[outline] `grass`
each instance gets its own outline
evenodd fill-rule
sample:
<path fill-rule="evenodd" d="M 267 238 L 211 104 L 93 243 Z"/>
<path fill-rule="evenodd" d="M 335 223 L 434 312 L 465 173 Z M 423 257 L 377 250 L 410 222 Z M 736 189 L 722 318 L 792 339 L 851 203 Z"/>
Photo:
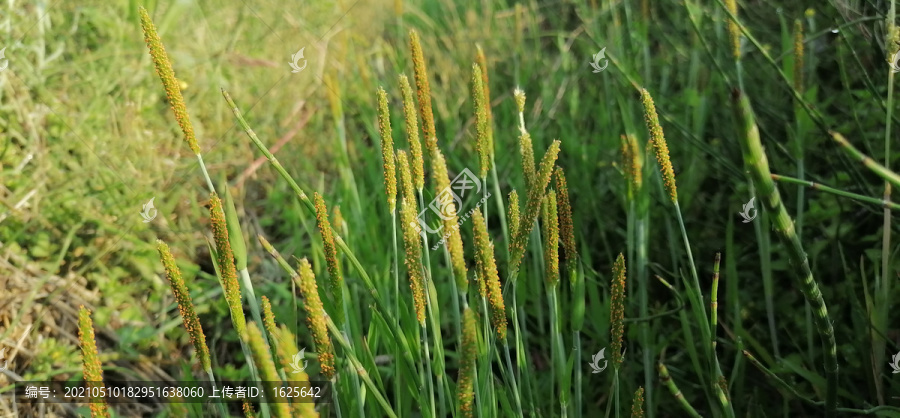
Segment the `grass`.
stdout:
<path fill-rule="evenodd" d="M 37 416 L 43 413 L 178 416 L 240 414 L 243 404 L 29 405 L 9 402 L 15 380 L 292 381 L 296 353 L 305 352 L 304 380 L 330 384 L 326 402 L 247 403 L 257 416 L 787 416 L 900 415 L 896 381 L 885 364 L 900 348 L 893 301 L 898 297 L 893 189 L 900 186 L 895 162 L 893 76 L 887 63 L 897 50 L 894 3 L 833 5 L 780 2 L 478 2 L 313 3 L 302 11 L 270 1 L 244 6 L 225 3 L 114 2 L 109 6 L 10 4 L 0 23 L 9 69 L 0 72 L 0 174 L 0 278 L 0 344 L 11 367 L 0 373 L 0 415 Z M 478 185 L 456 201 L 446 191 L 466 168 Z M 309 66 L 297 75 L 283 62 L 304 45 Z M 605 347 L 613 367 L 594 374 L 590 357 Z M 593 74 L 589 58 L 605 47 L 608 68 Z M 152 197 L 159 215 L 146 224 L 137 212 Z M 750 225 L 737 214 L 752 196 L 758 213 Z M 259 384 L 270 397 L 281 397 L 275 386 Z"/>

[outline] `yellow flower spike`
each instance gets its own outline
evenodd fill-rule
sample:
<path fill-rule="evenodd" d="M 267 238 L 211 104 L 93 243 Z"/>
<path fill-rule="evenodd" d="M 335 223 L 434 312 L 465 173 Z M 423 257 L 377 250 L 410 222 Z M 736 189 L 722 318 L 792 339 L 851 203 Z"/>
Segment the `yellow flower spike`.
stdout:
<path fill-rule="evenodd" d="M 88 384 L 87 390 L 103 387 L 103 374 L 95 339 L 95 335 L 91 316 L 91 312 L 82 305 L 79 309 L 79 318 L 78 322 L 79 330 L 79 341 L 82 353 L 82 360 L 84 381 Z M 110 416 L 105 398 L 101 397 L 91 397 L 90 404 L 91 414 L 92 418 L 106 417 Z"/>
<path fill-rule="evenodd" d="M 487 107 L 482 76 L 482 70 L 478 64 L 473 64 L 472 71 L 472 92 L 474 99 L 476 135 L 476 148 L 479 154 L 480 170 L 480 178 L 485 179 L 491 163 L 491 156 L 493 150 L 488 137 L 489 133 Z"/>
<path fill-rule="evenodd" d="M 549 147 L 540 164 L 540 170 L 536 173 L 533 187 L 528 192 L 524 214 L 520 217 L 519 227 L 511 240 L 510 249 L 510 265 L 511 279 L 515 281 L 519 266 L 524 256 L 526 246 L 531 232 L 539 214 L 545 190 L 550 182 L 553 168 L 560 150 L 560 140 L 555 140 Z"/>
<path fill-rule="evenodd" d="M 520 153 L 522 157 L 522 162 L 524 177 L 526 185 L 526 197 L 533 186 L 535 175 L 535 159 L 532 140 L 529 133 L 525 132 L 519 137 Z"/>
<path fill-rule="evenodd" d="M 404 196 L 401 201 L 401 226 L 406 252 L 406 256 L 405 261 L 407 268 L 417 321 L 423 326 L 425 325 L 425 311 L 424 270 L 422 264 L 422 245 L 419 230 L 419 226 L 416 217 L 416 205 L 414 200 L 410 201 Z"/>
<path fill-rule="evenodd" d="M 643 155 L 635 137 L 632 135 L 621 135 L 622 144 L 623 166 L 629 186 L 629 191 L 632 193 L 636 192 L 642 185 Z"/>
<path fill-rule="evenodd" d="M 509 195 L 509 206 L 508 211 L 509 229 L 509 233 L 510 237 L 514 237 L 517 233 L 517 229 L 519 228 L 520 220 L 520 209 L 519 198 L 516 190 L 514 189 Z M 512 250 L 511 248 L 507 249 L 511 252 Z"/>
<path fill-rule="evenodd" d="M 390 212 L 394 213 L 396 209 L 396 196 L 397 192 L 395 175 L 396 171 L 395 165 L 392 133 L 388 106 L 387 95 L 383 88 L 379 88 L 377 92 L 378 122 L 381 139 L 382 154 L 383 158 L 384 178 L 385 188 Z"/>
<path fill-rule="evenodd" d="M 505 343 L 507 332 L 507 320 L 501 285 L 494 256 L 494 247 L 488 235 L 480 208 L 476 208 L 473 215 L 473 233 L 475 237 L 475 249 L 476 257 L 480 262 L 479 279 L 484 281 L 494 327 L 498 338 Z"/>
<path fill-rule="evenodd" d="M 474 418 L 474 399 L 475 395 L 474 386 L 476 379 L 477 338 L 475 313 L 468 307 L 465 307 L 462 317 L 462 335 L 460 363 L 457 392 L 458 394 L 459 410 L 462 416 L 468 418 Z"/>
<path fill-rule="evenodd" d="M 263 338 L 262 332 L 255 322 L 250 322 L 247 327 L 244 338 L 248 343 L 254 362 L 259 368 L 260 378 L 264 381 L 263 390 L 268 401 L 271 406 L 273 416 L 278 417 L 291 418 L 291 412 L 285 397 L 282 392 L 278 390 L 281 380 L 278 374 L 269 348 Z"/>
<path fill-rule="evenodd" d="M 657 112 L 652 98 L 646 89 L 642 89 L 641 94 L 642 102 L 644 109 L 646 125 L 650 133 L 650 141 L 656 152 L 657 160 L 660 166 L 664 182 L 665 187 L 673 203 L 677 205 L 677 191 L 673 166 L 670 159 L 668 147 L 659 121 Z"/>
<path fill-rule="evenodd" d="M 548 193 L 544 200 L 543 207 L 543 227 L 545 275 L 545 279 L 551 288 L 557 286 L 560 280 L 558 250 L 559 244 L 559 229 L 557 204 L 555 191 L 551 189 Z"/>
<path fill-rule="evenodd" d="M 803 25 L 801 19 L 796 19 L 794 23 L 794 80 L 793 78 L 794 89 L 802 94 L 803 90 L 804 45 Z"/>
<path fill-rule="evenodd" d="M 303 382 L 304 393 L 309 393 L 311 389 L 308 383 L 310 379 L 305 370 L 298 370 L 290 365 L 294 362 L 294 356 L 300 353 L 295 343 L 296 336 L 288 330 L 288 329 L 283 323 L 271 333 L 272 337 L 272 341 L 275 341 L 276 351 L 281 367 L 285 370 L 287 380 L 293 382 Z M 319 415 L 315 408 L 314 400 L 311 396 L 304 400 L 296 399 L 291 403 L 293 416 L 301 418 L 317 418 Z M 305 360 L 300 359 L 301 362 Z"/>
<path fill-rule="evenodd" d="M 611 310 L 610 314 L 611 334 L 611 344 L 613 363 L 617 370 L 624 360 L 622 349 L 624 329 L 625 290 L 626 272 L 625 259 L 621 252 L 615 261 L 613 269 L 613 278 L 611 288 Z"/>
<path fill-rule="evenodd" d="M 578 256 L 574 234 L 574 225 L 567 184 L 563 169 L 557 165 L 554 176 L 556 180 L 557 200 L 559 223 L 559 234 L 565 253 L 567 267 L 570 272 L 574 271 Z"/>
<path fill-rule="evenodd" d="M 421 191 L 424 187 L 424 165 L 421 142 L 419 138 L 418 129 L 417 116 L 411 88 L 408 80 L 405 75 L 399 75 L 401 94 L 403 99 L 407 138 L 409 146 L 410 158 L 412 164 L 411 169 L 415 189 Z"/>
<path fill-rule="evenodd" d="M 445 235 L 447 248 L 450 254 L 450 259 L 459 291 L 463 293 L 467 292 L 468 281 L 463 251 L 461 235 L 459 228 L 457 213 L 458 209 L 449 194 L 442 193 L 445 191 L 451 191 L 451 186 L 445 160 L 440 150 L 438 148 L 434 154 L 433 164 L 435 183 L 435 189 L 439 196 L 444 196 L 451 200 L 442 206 L 445 212 L 441 217 L 443 222 L 443 230 Z"/>
<path fill-rule="evenodd" d="M 422 120 L 422 125 L 424 140 L 430 155 L 433 155 L 437 147 L 437 141 L 431 101 L 431 94 L 429 80 L 422 49 L 417 32 L 412 29 L 409 34 L 410 38 L 410 49 L 414 66 L 415 78 L 420 116 Z"/>
<path fill-rule="evenodd" d="M 635 392 L 633 399 L 632 407 L 632 411 L 631 418 L 644 418 L 644 412 L 642 408 L 644 401 L 643 395 L 644 391 L 643 387 L 639 387 Z"/>
<path fill-rule="evenodd" d="M 139 12 L 145 41 L 148 47 L 158 75 L 161 80 L 166 91 L 168 101 L 175 115 L 176 120 L 184 135 L 185 140 L 194 154 L 198 156 L 201 152 L 197 142 L 181 91 L 180 84 L 176 78 L 164 47 L 153 23 L 145 7 L 140 7 Z"/>
<path fill-rule="evenodd" d="M 314 203 L 317 215 L 317 224 L 323 243 L 324 252 L 330 279 L 330 291 L 331 297 L 335 305 L 335 314 L 338 324 L 343 324 L 344 320 L 343 278 L 339 263 L 332 227 L 329 221 L 328 211 L 323 198 L 318 193 L 314 193 Z"/>
<path fill-rule="evenodd" d="M 731 44 L 733 57 L 739 60 L 741 55 L 740 38 L 741 33 L 738 24 L 726 16 L 726 20 L 728 21 L 727 28 L 729 33 Z M 724 0 L 727 8 L 733 15 L 738 16 L 738 9 L 736 0 Z"/>
<path fill-rule="evenodd" d="M 325 311 L 319 295 L 314 274 L 308 260 L 304 257 L 299 264 L 299 275 L 293 277 L 301 292 L 304 302 L 304 306 L 307 316 L 307 325 L 312 335 L 318 355 L 322 375 L 327 379 L 331 379 L 335 374 L 334 361 L 334 350 L 329 336 L 325 318 Z"/>
<path fill-rule="evenodd" d="M 162 262 L 164 266 L 169 283 L 179 307 L 184 326 L 190 337 L 201 366 L 205 370 L 211 370 L 211 366 L 209 350 L 207 345 L 205 335 L 203 331 L 189 292 L 167 244 L 161 240 L 157 240 L 157 248 Z"/>
<path fill-rule="evenodd" d="M 405 199 L 415 206 L 416 204 L 416 200 L 413 188 L 413 183 L 409 158 L 405 150 L 398 150 L 396 159 L 400 176 L 400 182 L 401 200 Z"/>
<path fill-rule="evenodd" d="M 217 262 L 219 266 L 225 298 L 229 308 L 233 323 L 239 335 L 243 335 L 246 328 L 246 319 L 243 312 L 241 292 L 237 279 L 237 274 L 224 213 L 221 201 L 216 193 L 212 193 L 209 204 L 210 218 L 218 255 Z"/>
<path fill-rule="evenodd" d="M 487 141 L 491 156 L 493 157 L 494 153 L 494 147 L 492 127 L 493 120 L 491 106 L 491 99 L 487 66 L 485 55 L 480 45 L 477 44 L 476 61 L 481 70 L 482 85 L 484 92 L 485 111 L 487 116 Z"/>
<path fill-rule="evenodd" d="M 274 338 L 275 334 L 276 327 L 274 315 L 271 304 L 269 300 L 266 296 L 261 296 L 262 302 L 263 320 L 263 324 L 265 329 L 268 334 Z"/>

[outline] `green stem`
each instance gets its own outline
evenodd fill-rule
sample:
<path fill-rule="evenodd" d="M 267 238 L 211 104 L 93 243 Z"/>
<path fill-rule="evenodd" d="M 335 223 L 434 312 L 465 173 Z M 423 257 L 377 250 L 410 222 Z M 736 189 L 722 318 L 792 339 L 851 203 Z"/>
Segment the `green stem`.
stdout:
<path fill-rule="evenodd" d="M 394 308 L 393 313 L 398 322 L 401 316 L 400 311 L 399 270 L 398 254 L 397 233 L 397 214 L 395 209 L 391 213 L 392 224 L 393 258 L 394 282 L 394 291 L 393 300 Z M 403 355 L 399 345 L 394 345 L 395 351 L 395 356 L 394 363 L 395 367 L 394 386 L 394 405 L 399 409 L 401 405 L 402 381 L 402 372 L 400 364 L 397 360 Z"/>
<path fill-rule="evenodd" d="M 829 187 L 822 184 L 777 174 L 771 174 L 771 178 L 776 181 L 804 186 L 816 190 L 839 196 L 849 198 L 858 201 L 877 205 L 892 210 L 896 210 L 900 209 L 900 205 L 893 202 L 852 193 Z"/>
<path fill-rule="evenodd" d="M 509 379 L 512 386 L 513 397 L 515 402 L 516 410 L 519 417 L 524 417 L 523 413 L 520 393 L 515 375 L 512 366 L 511 358 L 509 352 L 509 346 L 504 340 L 503 345 L 505 359 L 508 371 Z"/>
<path fill-rule="evenodd" d="M 550 307 L 551 327 L 551 333 L 553 341 L 552 350 L 552 356 L 559 386 L 559 399 L 562 417 L 567 417 L 569 395 L 566 390 L 567 384 L 564 384 L 565 380 L 569 379 L 566 368 L 566 361 L 560 323 L 562 318 L 559 316 L 558 285 L 553 285 L 547 289 L 548 302 Z"/>
<path fill-rule="evenodd" d="M 784 246 L 790 260 L 797 273 L 796 285 L 802 292 L 814 310 L 815 320 L 822 343 L 825 360 L 824 365 L 827 382 L 825 417 L 832 417 L 836 416 L 838 374 L 837 351 L 834 330 L 823 297 L 811 271 L 808 259 L 800 241 L 796 234 L 793 223 L 784 207 L 779 193 L 772 178 L 767 159 L 762 146 L 758 128 L 755 123 L 752 109 L 748 98 L 737 91 L 734 97 L 736 104 L 735 109 L 740 131 L 741 146 L 746 168 L 750 171 L 751 179 L 759 194 L 764 208 L 771 213 L 776 234 Z"/>
<path fill-rule="evenodd" d="M 407 340 L 399 327 L 399 323 L 389 309 L 366 271 L 353 253 L 341 237 L 338 231 L 333 229 L 334 237 L 336 244 L 347 257 L 359 275 L 364 285 L 371 295 L 376 303 L 376 309 L 384 316 L 393 336 L 402 345 L 405 363 L 412 371 L 415 367 L 415 362 Z M 246 121 L 235 103 L 224 89 L 221 89 L 223 96 L 240 124 L 250 139 L 268 160 L 273 167 L 289 185 L 310 213 L 315 217 L 316 211 L 313 203 L 280 163 L 257 136 Z"/>
<path fill-rule="evenodd" d="M 373 396 L 384 411 L 385 416 L 395 418 L 397 417 L 390 405 L 386 400 L 384 396 L 369 376 L 367 371 L 363 367 L 355 355 L 351 346 L 344 338 L 341 332 L 330 317 L 326 316 L 326 323 L 334 338 L 343 349 L 356 373 L 363 381 Z"/>

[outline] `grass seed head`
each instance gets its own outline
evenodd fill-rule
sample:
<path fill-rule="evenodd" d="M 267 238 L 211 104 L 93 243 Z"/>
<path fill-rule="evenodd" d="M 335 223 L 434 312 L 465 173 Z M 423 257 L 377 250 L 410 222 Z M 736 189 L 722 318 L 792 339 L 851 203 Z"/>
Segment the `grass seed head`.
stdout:
<path fill-rule="evenodd" d="M 557 286 L 560 280 L 558 250 L 559 244 L 559 230 L 557 200 L 555 191 L 551 189 L 544 199 L 543 206 L 543 217 L 542 221 L 544 228 L 543 234 L 544 242 L 545 279 L 551 288 Z"/>
<path fill-rule="evenodd" d="M 89 389 L 95 387 L 99 388 L 103 386 L 103 373 L 98 351 L 97 349 L 93 324 L 91 317 L 91 312 L 82 305 L 79 309 L 78 330 L 79 328 L 79 341 L 82 353 L 83 376 L 85 381 L 89 384 Z M 91 413 L 92 417 L 109 417 L 108 407 L 104 397 L 92 397 L 90 405 Z"/>
<path fill-rule="evenodd" d="M 740 59 L 741 53 L 740 40 L 741 32 L 738 24 L 730 19 L 730 17 L 725 17 L 728 21 L 727 26 L 731 43 L 733 57 L 736 59 Z M 724 0 L 727 8 L 736 18 L 738 14 L 738 9 L 736 0 Z"/>
<path fill-rule="evenodd" d="M 516 103 L 517 107 L 518 113 L 524 113 L 525 107 L 526 97 L 525 92 L 521 89 L 517 87 L 514 91 L 514 99 Z"/>
<path fill-rule="evenodd" d="M 634 135 L 621 135 L 622 145 L 623 167 L 628 182 L 629 192 L 632 197 L 642 185 L 643 157 L 643 153 Z"/>
<path fill-rule="evenodd" d="M 390 212 L 394 213 L 396 209 L 396 170 L 394 158 L 394 151 L 390 118 L 388 107 L 387 94 L 383 88 L 379 88 L 377 92 L 378 120 L 382 151 L 383 161 L 385 188 Z"/>
<path fill-rule="evenodd" d="M 562 168 L 557 165 L 555 173 L 557 196 L 557 202 L 559 221 L 559 235 L 564 248 L 566 264 L 570 273 L 575 269 L 578 256 L 577 251 L 574 234 L 574 225 L 570 203 L 566 179 Z"/>
<path fill-rule="evenodd" d="M 415 188 L 421 191 L 424 187 L 424 164 L 421 144 L 418 132 L 418 126 L 416 110 L 412 95 L 412 91 L 407 78 L 405 75 L 399 75 L 400 87 L 403 100 L 407 137 L 409 146 L 411 163 L 411 170 Z"/>
<path fill-rule="evenodd" d="M 480 275 L 486 287 L 488 300 L 493 324 L 498 338 L 505 343 L 507 334 L 507 320 L 504 301 L 502 295 L 502 288 L 499 277 L 494 256 L 494 247 L 489 238 L 484 222 L 484 218 L 479 208 L 476 208 L 473 215 L 473 232 L 476 237 L 476 255 L 481 261 L 481 268 Z"/>
<path fill-rule="evenodd" d="M 300 261 L 299 275 L 294 278 L 304 300 L 304 305 L 307 315 L 307 325 L 313 337 L 320 364 L 320 370 L 327 379 L 331 379 L 334 375 L 334 350 L 328 332 L 325 316 L 325 311 L 318 292 L 315 276 L 308 260 L 305 258 Z"/>
<path fill-rule="evenodd" d="M 491 99 L 486 58 L 483 50 L 480 45 L 476 45 L 476 61 L 481 70 L 482 85 L 484 92 L 484 97 L 485 109 L 487 117 L 487 132 L 488 146 L 493 156 L 494 150 L 492 124 L 493 122 L 491 106 Z"/>
<path fill-rule="evenodd" d="M 289 377 L 288 381 L 299 382 L 309 382 L 309 375 L 303 370 L 298 370 L 290 366 L 293 362 L 293 356 L 300 352 L 295 344 L 296 336 L 283 324 L 271 334 L 275 345 L 275 349 L 281 368 L 284 369 Z M 315 408 L 315 402 L 301 402 L 291 402 L 292 412 L 294 417 L 310 418 L 317 418 L 319 415 Z M 308 383 L 303 383 L 304 393 L 308 393 L 311 389 Z M 307 400 L 313 400 L 310 396 Z"/>
<path fill-rule="evenodd" d="M 509 195 L 509 205 L 508 212 L 509 228 L 509 232 L 510 236 L 515 236 L 519 227 L 520 221 L 520 209 L 519 198 L 516 190 L 514 189 Z"/>
<path fill-rule="evenodd" d="M 321 195 L 314 193 L 314 199 L 317 216 L 317 224 L 323 243 L 325 257 L 330 279 L 330 293 L 336 307 L 336 314 L 339 324 L 343 324 L 343 278 L 338 259 L 333 231 L 330 223 L 327 208 Z"/>
<path fill-rule="evenodd" d="M 796 19 L 794 23 L 794 77 L 793 81 L 794 89 L 798 91 L 802 96 L 803 93 L 804 47 L 804 42 L 803 25 L 801 19 Z"/>
<path fill-rule="evenodd" d="M 462 416 L 468 418 L 474 417 L 474 400 L 475 394 L 474 385 L 476 378 L 477 341 L 476 320 L 474 312 L 468 307 L 463 310 L 462 321 L 462 335 L 460 365 L 458 377 L 458 399 L 459 409 Z"/>
<path fill-rule="evenodd" d="M 245 418 L 255 418 L 255 416 L 254 411 L 252 406 L 248 401 L 247 399 L 243 399 L 242 402 L 242 409 Z"/>
<path fill-rule="evenodd" d="M 203 370 L 211 370 L 210 356 L 205 336 L 190 295 L 185 284 L 180 271 L 177 266 L 167 244 L 160 240 L 157 240 L 157 248 L 162 262 L 164 266 L 169 283 L 179 307 L 184 326 L 190 337 Z"/>
<path fill-rule="evenodd" d="M 262 296 L 261 299 L 262 300 L 263 322 L 265 329 L 271 337 L 275 337 L 276 325 L 274 315 L 271 304 L 269 300 L 266 296 Z"/>
<path fill-rule="evenodd" d="M 643 387 L 639 387 L 635 392 L 633 399 L 632 407 L 632 411 L 631 418 L 644 418 L 644 412 L 642 408 L 644 401 L 643 395 L 644 391 Z"/>
<path fill-rule="evenodd" d="M 611 316 L 610 320 L 611 328 L 611 341 L 612 355 L 615 368 L 618 369 L 624 360 L 622 350 L 624 329 L 625 289 L 626 271 L 624 255 L 620 253 L 615 261 L 613 269 L 613 279 L 611 287 Z"/>
<path fill-rule="evenodd" d="M 419 323 L 423 326 L 425 325 L 425 308 L 424 271 L 422 263 L 422 245 L 420 233 L 420 228 L 416 216 L 416 207 L 415 200 L 411 201 L 404 197 L 401 201 L 401 226 L 406 252 L 405 263 L 407 267 L 413 299 L 416 316 Z"/>
<path fill-rule="evenodd" d="M 459 226 L 456 206 L 452 198 L 450 180 L 445 160 L 440 150 L 438 148 L 434 155 L 433 164 L 436 190 L 439 198 L 445 198 L 449 201 L 442 202 L 442 212 L 446 212 L 441 217 L 443 223 L 447 246 L 450 256 L 451 264 L 454 271 L 454 275 L 460 291 L 467 292 L 467 271 L 464 258 L 461 235 Z"/>
<path fill-rule="evenodd" d="M 659 121 L 657 112 L 652 98 L 646 89 L 642 89 L 641 93 L 646 125 L 650 134 L 650 140 L 656 152 L 657 160 L 660 166 L 666 190 L 668 192 L 673 203 L 677 205 L 677 192 L 674 171 L 670 158 L 666 141 Z"/>
<path fill-rule="evenodd" d="M 480 167 L 480 178 L 485 179 L 491 163 L 491 154 L 493 154 L 493 150 L 488 137 L 489 133 L 487 107 L 481 69 L 478 64 L 473 64 L 472 71 L 472 92 L 474 99 L 476 135 L 476 147 L 479 155 Z"/>
<path fill-rule="evenodd" d="M 410 34 L 410 47 L 414 68 L 419 110 L 422 121 L 423 136 L 425 141 L 426 147 L 432 155 L 437 148 L 437 142 L 431 100 L 431 94 L 427 71 L 422 49 L 417 32 L 411 29 Z"/>
<path fill-rule="evenodd" d="M 166 91 L 168 101 L 173 110 L 177 122 L 184 134 L 185 140 L 194 154 L 198 156 L 201 152 L 197 142 L 181 91 L 180 85 L 176 78 L 164 47 L 153 23 L 145 7 L 140 7 L 139 12 L 145 41 L 148 47 L 158 75 L 161 80 Z"/>
<path fill-rule="evenodd" d="M 529 133 L 525 132 L 519 137 L 520 151 L 522 162 L 523 170 L 526 186 L 526 196 L 533 186 L 535 174 L 535 158 L 532 140 Z"/>
<path fill-rule="evenodd" d="M 409 159 L 405 150 L 399 150 L 397 153 L 397 162 L 400 175 L 401 199 L 405 199 L 415 205 L 416 200 L 413 188 L 412 178 Z"/>
<path fill-rule="evenodd" d="M 277 389 L 276 382 L 281 382 L 281 379 L 276 369 L 275 364 L 271 355 L 271 350 L 265 342 L 261 331 L 255 322 L 250 322 L 247 327 L 247 331 L 244 339 L 247 341 L 255 363 L 259 371 L 260 379 L 268 384 L 263 384 L 263 389 L 272 406 L 274 417 L 291 417 L 291 412 L 285 398 Z"/>
<path fill-rule="evenodd" d="M 511 249 L 510 268 L 511 276 L 515 281 L 515 276 L 521 263 L 532 227 L 537 219 L 541 208 L 541 204 L 543 200 L 544 192 L 550 182 L 552 171 L 559 153 L 560 147 L 560 141 L 555 139 L 548 149 L 543 158 L 540 165 L 540 170 L 536 173 L 533 187 L 528 192 L 528 197 L 526 202 L 524 215 L 521 218 L 515 235 L 511 241 Z"/>
<path fill-rule="evenodd" d="M 209 207 L 211 224 L 213 231 L 218 257 L 217 261 L 219 266 L 225 298 L 228 305 L 233 322 L 239 335 L 243 335 L 246 325 L 246 320 L 243 312 L 241 292 L 237 279 L 237 274 L 224 213 L 220 198 L 213 192 L 210 199 Z"/>

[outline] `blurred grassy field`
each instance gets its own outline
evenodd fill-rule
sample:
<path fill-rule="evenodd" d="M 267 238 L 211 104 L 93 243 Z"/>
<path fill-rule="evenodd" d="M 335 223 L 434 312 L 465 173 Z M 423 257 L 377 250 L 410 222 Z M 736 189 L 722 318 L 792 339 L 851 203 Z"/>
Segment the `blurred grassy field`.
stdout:
<path fill-rule="evenodd" d="M 767 366 L 805 396 L 820 401 L 824 387 L 821 349 L 802 294 L 791 285 L 793 272 L 763 213 L 755 224 L 739 222 L 742 206 L 753 196 L 744 173 L 729 97 L 736 83 L 723 12 L 717 1 L 690 1 L 702 18 L 696 31 L 682 2 L 466 1 L 235 2 L 216 0 L 201 2 L 9 2 L 0 7 L 0 44 L 10 65 L 0 75 L 0 349 L 6 348 L 9 370 L 0 371 L 0 412 L 6 416 L 39 416 L 44 410 L 18 410 L 4 396 L 15 381 L 81 378 L 76 322 L 79 305 L 92 309 L 106 377 L 124 380 L 178 380 L 191 373 L 191 347 L 156 252 L 155 239 L 168 241 L 185 273 L 221 379 L 246 379 L 248 373 L 207 248 L 206 186 L 173 118 L 143 41 L 137 11 L 140 4 L 149 10 L 171 57 L 213 182 L 228 179 L 249 245 L 255 291 L 272 299 L 276 316 L 310 342 L 293 300 L 291 283 L 254 239 L 261 233 L 284 254 L 308 258 L 324 278 L 324 255 L 314 221 L 268 164 L 253 163 L 261 156 L 237 124 L 219 89 L 226 89 L 266 145 L 282 144 L 275 155 L 297 181 L 340 208 L 345 239 L 380 286 L 392 281 L 390 221 L 385 200 L 375 104 L 375 90 L 382 85 L 390 98 L 395 132 L 403 126 L 397 74 L 413 75 L 408 48 L 408 30 L 419 32 L 430 72 L 437 135 L 452 175 L 477 166 L 469 72 L 479 44 L 488 58 L 499 188 L 504 194 L 523 185 L 513 88 L 527 92 L 526 121 L 539 157 L 555 138 L 563 142 L 558 165 L 565 167 L 587 282 L 587 318 L 576 368 L 586 368 L 592 354 L 609 344 L 609 284 L 615 255 L 626 251 L 628 203 L 620 149 L 622 134 L 647 140 L 639 96 L 630 79 L 652 92 L 671 151 L 681 205 L 703 288 L 708 290 L 716 252 L 723 254 L 718 351 L 736 413 L 742 416 L 821 416 L 821 409 L 777 388 L 737 350 L 738 337 Z M 841 371 L 839 403 L 846 407 L 900 406 L 900 385 L 886 364 L 900 343 L 897 312 L 874 313 L 898 298 L 897 273 L 897 222 L 884 229 L 882 208 L 779 182 L 835 325 Z M 792 30 L 795 18 L 804 25 L 803 96 L 838 131 L 876 161 L 897 162 L 896 128 L 884 139 L 889 67 L 885 60 L 885 2 L 764 1 L 740 2 L 740 17 L 785 75 L 794 75 Z M 743 85 L 754 106 L 773 172 L 807 179 L 858 194 L 881 199 L 885 182 L 851 159 L 792 102 L 789 87 L 756 47 L 744 40 Z M 650 276 L 659 275 L 680 289 L 687 258 L 652 156 L 648 152 L 645 171 L 651 190 L 648 255 Z M 529 365 L 533 368 L 541 416 L 555 416 L 548 322 L 541 279 L 519 281 L 519 302 L 527 313 Z M 698 343 L 686 337 L 675 314 L 650 320 L 654 359 L 661 354 L 684 395 L 705 415 L 712 416 L 684 348 Z M 626 397 L 645 382 L 637 325 L 626 327 L 627 361 L 619 376 Z M 610 374 L 585 374 L 585 416 L 599 416 L 609 403 Z M 656 380 L 645 408 L 660 416 L 681 416 L 675 398 Z M 677 307 L 673 293 L 652 279 L 648 289 L 650 314 Z M 496 203 L 489 200 L 489 226 L 498 248 L 504 248 Z M 635 282 L 629 277 L 626 318 L 639 317 Z M 591 57 L 604 47 L 611 64 L 601 73 L 591 73 Z M 450 306 L 449 276 L 435 276 L 441 306 Z M 370 304 L 364 289 L 348 277 L 352 298 L 361 310 Z M 161 413 L 157 405 L 129 405 L 119 414 Z M 290 56 L 302 48 L 308 67 L 291 74 Z M 541 259 L 530 256 L 525 259 L 525 279 L 542 270 Z M 143 223 L 140 208 L 153 197 L 158 217 Z M 53 407 L 51 414 L 85 413 L 86 407 Z M 455 332 L 448 315 L 442 323 L 446 334 Z M 498 264 L 505 271 L 506 252 L 497 250 Z M 471 225 L 463 228 L 464 243 L 471 242 Z M 895 410 L 877 410 L 880 416 L 900 416 Z"/>

